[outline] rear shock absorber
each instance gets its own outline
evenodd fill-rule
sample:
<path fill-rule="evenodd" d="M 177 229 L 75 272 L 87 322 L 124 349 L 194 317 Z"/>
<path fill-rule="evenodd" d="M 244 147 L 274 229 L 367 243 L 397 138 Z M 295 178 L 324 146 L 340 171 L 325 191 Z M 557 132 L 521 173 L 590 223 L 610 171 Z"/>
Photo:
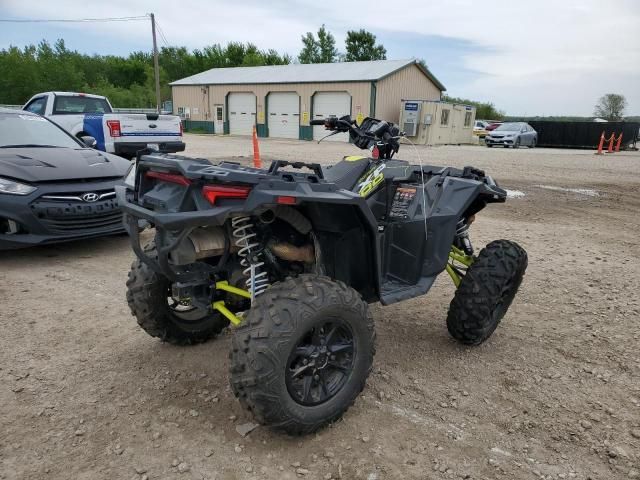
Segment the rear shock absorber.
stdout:
<path fill-rule="evenodd" d="M 457 224 L 456 229 L 456 237 L 459 241 L 460 245 L 467 255 L 471 256 L 474 252 L 474 250 L 469 237 L 469 224 L 466 218 L 462 218 Z"/>
<path fill-rule="evenodd" d="M 243 275 L 248 277 L 245 283 L 247 289 L 251 294 L 252 303 L 255 298 L 266 290 L 270 285 L 267 272 L 262 270 L 264 263 L 262 260 L 262 251 L 259 250 L 259 244 L 256 240 L 257 235 L 254 230 L 254 226 L 249 216 L 232 217 L 232 234 L 235 239 L 235 244 L 239 249 L 238 254 L 241 258 L 240 264 L 244 268 Z"/>

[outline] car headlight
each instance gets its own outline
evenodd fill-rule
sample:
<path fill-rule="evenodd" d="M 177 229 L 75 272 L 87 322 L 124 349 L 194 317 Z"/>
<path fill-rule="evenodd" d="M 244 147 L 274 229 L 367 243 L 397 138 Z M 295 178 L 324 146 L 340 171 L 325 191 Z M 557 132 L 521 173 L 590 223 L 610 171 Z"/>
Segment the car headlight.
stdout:
<path fill-rule="evenodd" d="M 28 195 L 38 189 L 33 186 L 22 183 L 6 178 L 0 177 L 0 193 L 18 195 Z"/>
<path fill-rule="evenodd" d="M 134 162 L 130 167 L 124 179 L 124 184 L 133 189 L 135 188 L 136 168 L 136 162 Z"/>

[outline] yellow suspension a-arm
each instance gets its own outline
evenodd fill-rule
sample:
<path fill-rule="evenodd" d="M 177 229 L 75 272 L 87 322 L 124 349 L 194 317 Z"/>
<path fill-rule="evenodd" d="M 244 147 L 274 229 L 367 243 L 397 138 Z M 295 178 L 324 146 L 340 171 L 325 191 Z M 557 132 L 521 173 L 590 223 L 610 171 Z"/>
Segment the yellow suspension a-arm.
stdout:
<path fill-rule="evenodd" d="M 454 262 L 458 262 L 464 266 L 468 268 L 472 265 L 474 261 L 474 257 L 466 254 L 465 252 L 458 248 L 452 245 L 451 249 L 449 253 L 449 261 L 446 265 L 445 269 L 450 276 L 456 288 L 461 284 L 462 276 L 459 271 L 455 266 Z"/>
<path fill-rule="evenodd" d="M 237 326 L 243 323 L 241 319 L 227 308 L 224 301 L 220 300 L 212 303 L 212 308 L 220 313 L 229 320 L 232 325 Z M 225 291 L 251 300 L 251 295 L 249 291 L 232 286 L 226 281 L 220 281 L 215 284 L 216 289 Z"/>

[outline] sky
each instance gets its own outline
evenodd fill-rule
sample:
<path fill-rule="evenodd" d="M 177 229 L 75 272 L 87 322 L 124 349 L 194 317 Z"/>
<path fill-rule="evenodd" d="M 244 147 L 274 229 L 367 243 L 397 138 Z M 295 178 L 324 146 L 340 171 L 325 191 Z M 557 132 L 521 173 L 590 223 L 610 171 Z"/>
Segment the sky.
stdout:
<path fill-rule="evenodd" d="M 361 28 L 371 31 L 386 48 L 388 59 L 420 58 L 425 60 L 430 70 L 446 86 L 448 95 L 493 103 L 509 115 L 591 115 L 598 98 L 607 93 L 621 93 L 628 99 L 627 115 L 640 115 L 640 0 L 491 0 L 487 2 L 467 0 L 423 0 L 419 2 L 309 0 L 111 0 L 107 1 L 85 0 L 0 0 L 0 19 L 62 19 L 136 16 L 154 12 L 168 45 L 195 48 L 232 41 L 254 42 L 261 49 L 273 48 L 296 57 L 301 47 L 301 36 L 309 31 L 315 32 L 322 23 L 335 35 L 338 50 L 343 50 L 346 31 Z M 124 22 L 96 23 L 0 23 L 0 48 L 64 39 L 68 48 L 87 53 L 127 55 L 131 51 L 152 49 L 149 20 Z"/>

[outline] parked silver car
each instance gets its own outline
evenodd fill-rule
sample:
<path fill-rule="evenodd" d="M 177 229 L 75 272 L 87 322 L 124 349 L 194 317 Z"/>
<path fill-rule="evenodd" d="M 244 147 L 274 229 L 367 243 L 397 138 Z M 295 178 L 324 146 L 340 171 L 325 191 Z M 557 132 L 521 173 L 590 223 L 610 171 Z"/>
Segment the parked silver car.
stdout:
<path fill-rule="evenodd" d="M 485 138 L 485 142 L 488 147 L 496 145 L 502 145 L 506 148 L 510 147 L 517 148 L 520 146 L 528 146 L 533 149 L 537 144 L 538 134 L 531 126 L 523 122 L 508 122 L 501 125 L 489 133 Z"/>

